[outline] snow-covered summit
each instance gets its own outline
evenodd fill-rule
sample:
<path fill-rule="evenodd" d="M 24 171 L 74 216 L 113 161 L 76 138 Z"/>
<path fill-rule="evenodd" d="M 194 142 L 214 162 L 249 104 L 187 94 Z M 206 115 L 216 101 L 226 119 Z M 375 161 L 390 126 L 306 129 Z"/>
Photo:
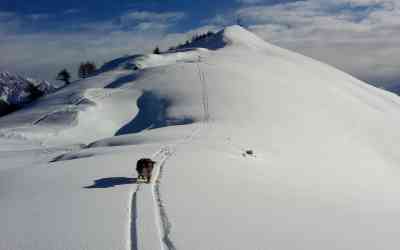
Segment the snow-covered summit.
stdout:
<path fill-rule="evenodd" d="M 265 41 L 260 38 L 242 27 L 237 25 L 227 27 L 216 33 L 210 32 L 200 35 L 195 35 L 192 39 L 187 41 L 185 44 L 181 44 L 176 47 L 173 47 L 169 50 L 173 52 L 180 51 L 184 51 L 189 49 L 200 48 L 204 48 L 214 50 L 222 48 L 226 46 L 235 45 L 240 45 L 245 46 L 249 48 L 265 47 L 267 45 Z"/>
<path fill-rule="evenodd" d="M 371 86 L 328 65 L 267 43 L 239 26 L 231 26 L 190 49 L 162 54 L 125 57 L 112 61 L 95 76 L 79 81 L 38 101 L 35 105 L 0 119 L 1 148 L 0 185 L 0 220 L 8 226 L 0 228 L 0 249 L 268 249 L 283 250 L 290 249 L 331 250 L 346 249 L 367 250 L 390 249 L 399 244 L 398 219 L 400 215 L 399 184 L 397 170 L 400 163 L 400 100 L 398 96 Z M 152 185 L 135 184 L 135 162 L 144 156 L 157 160 Z"/>
<path fill-rule="evenodd" d="M 230 26 L 222 30 L 216 34 L 216 39 L 218 40 L 216 41 L 221 40 L 227 45 L 240 45 L 256 49 L 266 48 L 269 44 L 263 40 L 262 39 L 251 32 L 238 25 L 233 25 L 235 26 Z"/>
<path fill-rule="evenodd" d="M 211 33 L 205 36 L 201 39 L 196 40 L 181 46 L 179 48 L 160 54 L 151 54 L 128 56 L 118 58 L 106 63 L 101 67 L 100 71 L 103 72 L 120 69 L 120 70 L 127 69 L 139 70 L 142 69 L 160 66 L 165 66 L 181 62 L 194 62 L 198 61 L 201 54 L 206 54 L 208 50 L 214 50 L 221 49 L 225 47 L 233 47 L 240 46 L 248 49 L 259 50 L 267 49 L 278 50 L 279 48 L 267 43 L 263 40 L 254 34 L 240 26 L 234 25 L 235 26 L 230 26 L 216 33 Z"/>

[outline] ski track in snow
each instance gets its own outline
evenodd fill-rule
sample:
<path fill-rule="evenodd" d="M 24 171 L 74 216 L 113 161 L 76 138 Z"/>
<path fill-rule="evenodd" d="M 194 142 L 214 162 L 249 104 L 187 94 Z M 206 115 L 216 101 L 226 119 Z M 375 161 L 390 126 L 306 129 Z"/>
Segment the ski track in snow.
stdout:
<path fill-rule="evenodd" d="M 137 185 L 136 190 L 132 193 L 131 197 L 130 212 L 129 210 L 130 218 L 130 231 L 129 235 L 130 239 L 129 243 L 129 247 L 128 249 L 134 250 L 138 250 L 138 246 L 137 244 L 138 242 L 136 222 L 137 222 L 137 192 L 139 191 L 140 187 L 140 185 Z"/>
<path fill-rule="evenodd" d="M 203 120 L 204 122 L 208 122 L 210 116 L 209 113 L 209 107 L 208 103 L 209 103 L 207 91 L 207 86 L 204 72 L 201 70 L 200 65 L 201 61 L 201 57 L 199 55 L 198 61 L 196 64 L 197 66 L 198 74 L 201 85 L 202 91 L 201 90 L 202 96 L 203 115 Z"/>
<path fill-rule="evenodd" d="M 153 199 L 155 211 L 156 220 L 158 224 L 159 236 L 162 250 L 175 250 L 176 248 L 173 242 L 169 236 L 171 231 L 172 225 L 169 219 L 161 197 L 160 186 L 165 165 L 169 158 L 173 156 L 177 152 L 179 147 L 185 144 L 189 143 L 198 135 L 201 130 L 203 126 L 200 125 L 192 131 L 190 135 L 186 136 L 183 140 L 171 146 L 167 146 L 163 147 L 157 155 L 161 158 L 160 159 L 156 158 L 158 161 L 155 174 L 153 179 L 152 186 Z"/>
<path fill-rule="evenodd" d="M 189 143 L 198 135 L 201 130 L 203 126 L 201 125 L 194 129 L 191 134 L 187 136 L 180 142 L 171 147 L 165 147 L 155 154 L 157 156 L 161 154 L 162 158 L 156 169 L 156 174 L 154 180 L 152 184 L 153 192 L 153 198 L 155 205 L 156 211 L 156 216 L 158 219 L 160 237 L 162 244 L 161 249 L 166 250 L 175 250 L 176 248 L 172 240 L 170 239 L 169 234 L 170 234 L 172 225 L 169 219 L 161 197 L 160 187 L 162 176 L 167 160 L 174 155 L 177 151 L 179 146 Z M 199 56 L 199 62 L 197 63 L 197 67 L 202 90 L 202 94 L 203 120 L 203 124 L 208 123 L 209 119 L 208 100 L 207 87 L 204 73 L 201 69 L 199 63 L 201 62 L 201 58 Z"/>
<path fill-rule="evenodd" d="M 170 148 L 166 147 L 161 150 L 162 154 L 160 162 L 157 167 L 154 180 L 152 184 L 152 191 L 154 206 L 155 217 L 158 224 L 159 236 L 161 244 L 161 249 L 175 250 L 176 249 L 172 241 L 169 237 L 169 235 L 171 228 L 171 224 L 169 220 L 161 197 L 160 190 L 160 186 L 162 175 L 163 170 L 166 162 L 170 156 L 174 153 L 170 151 Z"/>
<path fill-rule="evenodd" d="M 166 145 L 152 155 L 152 159 L 156 161 L 155 173 L 151 183 L 154 213 L 159 235 L 160 243 L 160 250 L 176 250 L 176 247 L 170 237 L 172 225 L 170 221 L 161 196 L 160 187 L 161 182 L 166 163 L 170 157 L 171 157 L 177 152 L 179 147 L 192 141 L 201 131 L 205 124 L 208 124 L 210 115 L 209 114 L 209 103 L 207 90 L 207 86 L 204 73 L 200 67 L 201 58 L 199 56 L 199 60 L 197 64 L 197 68 L 202 90 L 201 100 L 203 112 L 203 122 L 198 126 L 187 136 L 180 141 L 173 145 Z M 136 190 L 132 193 L 130 213 L 130 250 L 138 250 L 137 224 L 136 224 L 138 216 L 137 211 L 137 193 L 140 192 L 140 186 L 143 184 L 138 184 Z"/>
<path fill-rule="evenodd" d="M 161 196 L 160 187 L 162 176 L 167 160 L 175 154 L 181 145 L 188 143 L 196 137 L 201 130 L 202 124 L 194 129 L 191 133 L 180 141 L 173 145 L 164 146 L 159 150 L 153 154 L 152 159 L 157 162 L 155 168 L 151 184 L 152 196 L 155 222 L 158 230 L 158 237 L 160 241 L 160 250 L 176 250 L 176 248 L 169 236 L 172 226 L 172 225 L 169 219 Z M 138 250 L 138 241 L 140 240 L 137 236 L 137 219 L 140 215 L 137 210 L 137 195 L 141 188 L 141 185 L 149 185 L 147 184 L 138 184 L 136 189 L 133 192 L 131 196 L 130 221 L 130 241 L 129 245 L 131 250 Z"/>

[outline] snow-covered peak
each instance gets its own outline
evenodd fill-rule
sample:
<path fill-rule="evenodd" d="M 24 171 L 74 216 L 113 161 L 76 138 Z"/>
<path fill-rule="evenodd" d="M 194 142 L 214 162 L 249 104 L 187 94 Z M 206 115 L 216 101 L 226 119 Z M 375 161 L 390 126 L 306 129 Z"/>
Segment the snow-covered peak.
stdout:
<path fill-rule="evenodd" d="M 251 32 L 242 27 L 238 25 L 233 25 L 225 28 L 216 33 L 210 32 L 203 34 L 199 36 L 195 36 L 193 39 L 188 41 L 184 44 L 179 46 L 172 50 L 173 52 L 180 51 L 184 51 L 189 49 L 202 48 L 213 50 L 221 49 L 228 46 L 239 46 L 246 47 L 252 49 L 257 49 L 268 48 L 269 44 Z"/>
<path fill-rule="evenodd" d="M 260 48 L 266 48 L 267 44 L 267 42 L 263 40 L 259 37 L 253 33 L 238 25 L 235 25 L 227 27 L 215 35 L 218 37 L 227 45 L 236 45 L 244 46 L 255 49 Z"/>
<path fill-rule="evenodd" d="M 52 84 L 47 81 L 40 80 L 36 80 L 31 78 L 26 78 L 21 76 L 17 74 L 13 74 L 9 72 L 0 72 L 0 99 L 7 103 L 14 105 L 19 105 L 31 101 L 32 89 L 35 88 L 45 94 L 52 92 L 56 89 Z"/>
<path fill-rule="evenodd" d="M 30 82 L 18 75 L 15 75 L 8 72 L 0 72 L 0 98 L 5 102 L 6 102 L 10 104 L 14 104 L 26 102 L 28 97 L 29 97 L 28 89 L 30 85 Z"/>
<path fill-rule="evenodd" d="M 19 79 L 22 80 L 22 76 L 21 78 L 20 76 L 15 74 L 11 74 L 10 72 L 4 71 L 5 72 L 0 72 L 0 79 L 3 80 Z"/>
<path fill-rule="evenodd" d="M 17 109 L 26 104 L 33 101 L 42 96 L 50 93 L 55 91 L 56 89 L 52 84 L 46 81 L 41 81 L 30 78 L 26 78 L 21 76 L 17 74 L 13 74 L 9 72 L 0 72 L 0 116 L 2 116 L 16 110 Z"/>

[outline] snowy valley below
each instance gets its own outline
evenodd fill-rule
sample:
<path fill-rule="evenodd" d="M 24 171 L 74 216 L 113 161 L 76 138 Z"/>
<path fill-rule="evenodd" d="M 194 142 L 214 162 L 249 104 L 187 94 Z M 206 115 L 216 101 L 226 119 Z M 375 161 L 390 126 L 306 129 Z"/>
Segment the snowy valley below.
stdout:
<path fill-rule="evenodd" d="M 400 98 L 396 95 L 369 85 L 325 64 L 267 43 L 238 25 L 226 28 L 192 49 L 155 54 L 119 58 L 103 66 L 96 75 L 72 84 L 0 119 L 0 250 L 35 249 L 151 250 L 162 249 L 206 250 L 210 249 L 337 250 L 342 249 L 365 250 L 392 249 L 399 245 L 400 185 Z M 144 156 L 157 162 L 151 184 L 136 184 L 135 162 Z"/>

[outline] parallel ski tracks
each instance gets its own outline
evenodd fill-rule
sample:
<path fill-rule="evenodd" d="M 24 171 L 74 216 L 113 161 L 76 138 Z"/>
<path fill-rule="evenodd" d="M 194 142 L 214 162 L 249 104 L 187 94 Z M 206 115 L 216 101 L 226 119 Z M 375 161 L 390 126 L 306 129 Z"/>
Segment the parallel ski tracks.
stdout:
<path fill-rule="evenodd" d="M 158 236 L 160 243 L 160 250 L 176 250 L 176 247 L 170 236 L 172 225 L 170 221 L 166 210 L 163 201 L 160 190 L 160 186 L 166 162 L 176 153 L 180 146 L 191 142 L 200 132 L 204 126 L 204 125 L 208 123 L 210 118 L 209 109 L 209 104 L 207 86 L 204 72 L 201 70 L 200 65 L 201 59 L 200 56 L 197 65 L 198 74 L 201 85 L 201 99 L 203 114 L 203 122 L 194 128 L 190 134 L 186 136 L 180 141 L 174 144 L 164 146 L 152 155 L 152 159 L 156 161 L 155 172 L 151 184 L 153 204 L 155 220 L 157 224 Z M 137 195 L 141 188 L 142 184 L 138 184 L 136 189 L 133 192 L 131 197 L 130 220 L 130 242 L 129 246 L 130 250 L 139 250 L 139 247 L 137 233 L 137 219 L 139 215 L 137 213 Z"/>
<path fill-rule="evenodd" d="M 170 236 L 172 225 L 170 221 L 161 196 L 160 187 L 162 177 L 165 165 L 169 158 L 173 156 L 181 145 L 188 143 L 196 137 L 201 130 L 201 126 L 197 126 L 190 134 L 180 141 L 172 145 L 165 146 L 155 153 L 153 155 L 152 159 L 157 162 L 154 170 L 153 179 L 151 183 L 151 189 L 155 221 L 157 225 L 156 226 L 158 230 L 158 236 L 160 243 L 160 250 L 176 250 L 174 243 L 171 239 Z M 137 194 L 140 192 L 141 188 L 146 188 L 146 184 L 138 184 L 136 189 L 133 192 L 131 196 L 130 221 L 130 240 L 129 249 L 134 250 L 139 250 L 139 245 L 138 241 L 140 241 L 137 236 L 137 220 L 140 215 L 137 211 Z"/>

